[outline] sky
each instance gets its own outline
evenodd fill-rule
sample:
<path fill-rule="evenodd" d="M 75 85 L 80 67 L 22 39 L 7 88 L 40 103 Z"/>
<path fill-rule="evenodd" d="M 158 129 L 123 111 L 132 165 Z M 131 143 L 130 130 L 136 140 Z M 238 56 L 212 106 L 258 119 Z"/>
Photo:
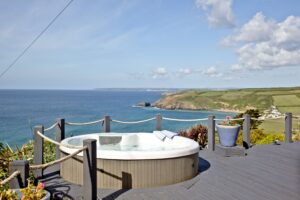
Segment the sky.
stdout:
<path fill-rule="evenodd" d="M 300 86 L 300 0 L 294 0 L 150 0 L 74 0 L 55 22 L 8 72 L 0 78 L 0 89 L 83 89 L 106 88 L 212 88 L 277 87 Z M 9 1 L 0 1 L 0 74 L 4 71 L 13 61 L 65 6 L 70 0 L 29 0 L 25 1 L 11 0 Z"/>

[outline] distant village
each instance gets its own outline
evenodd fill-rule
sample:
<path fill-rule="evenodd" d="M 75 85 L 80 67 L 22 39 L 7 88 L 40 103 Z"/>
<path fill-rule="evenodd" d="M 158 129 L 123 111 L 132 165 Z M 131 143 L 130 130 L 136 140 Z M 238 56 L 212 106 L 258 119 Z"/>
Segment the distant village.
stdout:
<path fill-rule="evenodd" d="M 259 118 L 263 120 L 264 119 L 271 119 L 285 117 L 283 116 L 285 115 L 280 112 L 279 111 L 276 107 L 277 106 L 272 105 L 269 109 L 264 111 L 263 113 L 265 113 Z"/>

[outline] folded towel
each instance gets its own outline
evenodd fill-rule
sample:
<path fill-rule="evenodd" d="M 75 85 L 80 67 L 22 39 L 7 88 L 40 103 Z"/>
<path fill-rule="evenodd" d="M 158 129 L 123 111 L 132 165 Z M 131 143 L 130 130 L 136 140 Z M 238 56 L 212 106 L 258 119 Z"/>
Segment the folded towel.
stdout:
<path fill-rule="evenodd" d="M 170 139 L 174 138 L 173 137 L 178 135 L 178 133 L 173 132 L 165 130 L 164 130 L 160 132 Z"/>
<path fill-rule="evenodd" d="M 162 141 L 164 141 L 165 137 L 166 139 L 166 135 L 165 135 L 160 131 L 153 131 L 153 133 L 156 137 Z"/>

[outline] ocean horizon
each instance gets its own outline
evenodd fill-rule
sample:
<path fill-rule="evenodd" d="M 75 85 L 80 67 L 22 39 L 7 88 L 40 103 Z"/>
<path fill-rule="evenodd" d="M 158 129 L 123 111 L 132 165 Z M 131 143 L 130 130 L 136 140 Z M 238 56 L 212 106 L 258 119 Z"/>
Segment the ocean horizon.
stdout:
<path fill-rule="evenodd" d="M 46 128 L 50 126 L 55 122 L 57 118 L 63 118 L 68 122 L 85 122 L 99 120 L 108 114 L 113 119 L 124 121 L 136 121 L 155 117 L 158 113 L 165 117 L 184 119 L 206 118 L 209 115 L 214 115 L 218 118 L 224 118 L 228 115 L 234 116 L 236 113 L 230 113 L 214 111 L 165 110 L 152 107 L 136 107 L 135 105 L 141 102 L 149 102 L 153 103 L 159 99 L 163 93 L 176 91 L 176 89 L 139 89 L 137 90 L 105 90 L 101 89 L 87 90 L 20 90 L 10 89 L 0 90 L 0 142 L 8 144 L 13 147 L 22 145 L 33 139 L 33 128 L 37 125 L 42 125 Z M 124 133 L 135 132 L 152 132 L 155 128 L 155 121 L 151 121 L 146 123 L 136 124 L 123 124 L 111 123 L 111 132 L 120 132 Z M 84 134 L 102 132 L 102 124 L 98 124 L 90 126 L 66 126 L 66 137 Z M 173 122 L 164 120 L 162 123 L 162 129 L 164 129 L 177 132 L 188 128 L 196 124 L 195 122 Z M 44 133 L 48 136 L 54 138 L 54 130 Z M 203 121 L 202 124 L 206 125 L 207 121 Z"/>

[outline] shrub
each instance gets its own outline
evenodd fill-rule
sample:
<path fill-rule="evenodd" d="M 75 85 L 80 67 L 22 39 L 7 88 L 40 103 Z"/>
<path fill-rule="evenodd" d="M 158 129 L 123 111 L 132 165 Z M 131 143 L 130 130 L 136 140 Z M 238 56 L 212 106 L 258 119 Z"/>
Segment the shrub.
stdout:
<path fill-rule="evenodd" d="M 268 135 L 264 133 L 262 129 L 251 129 L 250 132 L 250 140 L 251 144 L 257 144 L 257 142 L 261 140 L 267 136 Z M 237 144 L 242 145 L 243 143 L 243 132 L 242 129 L 239 133 L 237 140 Z"/>
<path fill-rule="evenodd" d="M 192 139 L 199 143 L 201 150 L 203 147 L 204 149 L 207 144 L 207 136 L 208 132 L 207 127 L 204 126 L 200 124 L 195 126 L 187 130 L 181 131 L 180 130 L 179 135 Z"/>
<path fill-rule="evenodd" d="M 17 195 L 16 191 L 9 189 L 2 189 L 4 190 L 0 190 L 0 199 L 3 200 L 16 200 L 18 199 L 18 195 Z"/>
<path fill-rule="evenodd" d="M 284 142 L 285 138 L 284 134 L 283 134 L 277 133 L 279 134 L 269 134 L 261 140 L 258 141 L 257 144 L 270 144 L 274 142 L 276 140 L 280 140 L 278 141 Z"/>
<path fill-rule="evenodd" d="M 1 191 L 0 192 L 0 200 L 16 200 L 20 199 L 25 200 L 38 200 L 43 198 L 46 194 L 45 190 L 44 189 L 45 185 L 44 184 L 40 182 L 37 186 L 34 186 L 33 181 L 29 179 L 28 180 L 28 186 L 24 188 L 20 189 L 21 194 L 18 195 L 16 191 L 12 189 L 5 189 Z"/>
<path fill-rule="evenodd" d="M 292 138 L 293 141 L 300 141 L 300 133 L 293 133 Z"/>
<path fill-rule="evenodd" d="M 246 110 L 244 113 L 240 113 L 233 118 L 237 118 L 235 119 L 240 118 L 242 118 L 244 114 L 250 114 L 248 115 L 252 118 L 258 118 L 262 115 L 260 114 L 258 109 L 248 109 L 250 110 Z M 262 122 L 263 121 L 255 120 L 251 119 L 250 122 L 251 126 L 249 127 L 252 129 L 257 129 L 258 127 Z M 237 120 L 236 123 L 241 125 L 241 130 L 243 127 L 243 120 Z"/>
<path fill-rule="evenodd" d="M 2 143 L 0 143 L 0 180 L 3 180 L 8 177 L 9 173 L 9 164 L 13 159 L 14 153 L 12 149 L 7 145 L 5 145 Z M 2 190 L 8 187 L 7 186 L 7 185 L 0 187 L 1 191 Z"/>
<path fill-rule="evenodd" d="M 0 143 L 0 180 L 3 180 L 9 176 L 9 163 L 13 161 L 14 160 L 28 160 L 31 165 L 33 163 L 34 151 L 34 145 L 33 141 L 29 141 L 29 142 L 25 144 L 20 148 L 18 147 L 14 150 L 8 145 L 9 144 L 5 145 L 2 143 Z M 49 162 L 55 160 L 56 147 L 55 144 L 53 144 L 47 141 L 45 141 L 44 146 L 44 163 L 48 163 Z M 0 188 L 0 190 L 2 190 L 8 187 L 7 183 L 6 185 Z M 33 175 L 31 172 L 30 174 L 31 178 Z"/>

